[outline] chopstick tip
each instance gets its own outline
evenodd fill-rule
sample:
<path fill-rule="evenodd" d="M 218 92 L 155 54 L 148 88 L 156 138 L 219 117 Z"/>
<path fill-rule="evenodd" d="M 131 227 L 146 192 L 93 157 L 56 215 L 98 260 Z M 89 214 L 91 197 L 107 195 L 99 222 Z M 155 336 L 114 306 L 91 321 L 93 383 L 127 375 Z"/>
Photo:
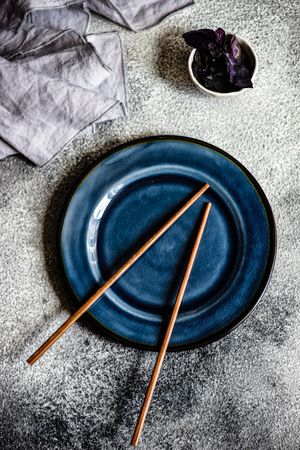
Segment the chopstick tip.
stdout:
<path fill-rule="evenodd" d="M 32 356 L 28 358 L 26 362 L 31 366 L 35 363 L 35 358 L 33 356 L 32 354 Z"/>
<path fill-rule="evenodd" d="M 210 212 L 212 205 L 212 203 L 211 202 L 207 202 L 205 206 L 205 210 L 204 214 L 208 216 L 208 215 Z"/>
<path fill-rule="evenodd" d="M 208 183 L 205 183 L 198 191 L 195 195 L 196 198 L 202 197 L 200 196 L 210 187 Z"/>

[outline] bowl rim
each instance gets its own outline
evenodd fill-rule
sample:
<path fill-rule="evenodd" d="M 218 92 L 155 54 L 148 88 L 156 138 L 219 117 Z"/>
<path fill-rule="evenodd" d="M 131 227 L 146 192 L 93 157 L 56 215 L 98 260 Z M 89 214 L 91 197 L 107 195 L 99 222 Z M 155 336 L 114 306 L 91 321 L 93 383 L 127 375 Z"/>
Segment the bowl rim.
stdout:
<path fill-rule="evenodd" d="M 189 56 L 188 62 L 188 66 L 189 74 L 191 78 L 194 83 L 198 88 L 200 90 L 209 95 L 217 97 L 234 96 L 239 95 L 247 88 L 243 88 L 238 91 L 224 92 L 224 93 L 208 89 L 199 82 L 196 78 L 194 74 L 192 69 L 192 65 L 194 58 L 195 52 L 196 54 L 197 49 L 192 49 L 192 50 Z M 257 56 L 252 46 L 249 41 L 243 38 L 236 34 L 237 40 L 238 38 L 239 43 L 246 45 L 250 50 L 253 56 L 254 62 L 254 67 L 252 76 L 250 80 L 254 80 L 257 74 L 258 66 Z M 226 32 L 226 35 L 231 35 L 234 33 Z"/>

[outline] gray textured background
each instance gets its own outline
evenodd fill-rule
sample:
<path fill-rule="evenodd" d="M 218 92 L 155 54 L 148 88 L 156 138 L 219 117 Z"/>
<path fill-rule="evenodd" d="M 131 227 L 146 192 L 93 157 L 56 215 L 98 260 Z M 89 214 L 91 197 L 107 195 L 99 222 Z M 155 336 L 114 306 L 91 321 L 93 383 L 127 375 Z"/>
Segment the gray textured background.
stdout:
<path fill-rule="evenodd" d="M 62 205 L 78 176 L 105 151 L 118 143 L 149 134 L 180 134 L 202 139 L 223 148 L 246 165 L 262 185 L 273 207 L 278 229 L 278 257 L 272 281 L 261 304 L 243 325 L 223 340 L 202 349 L 168 355 L 164 367 L 140 445 L 141 450 L 225 450 L 229 449 L 258 450 L 276 449 L 295 450 L 300 449 L 300 395 L 299 214 L 299 7 L 296 1 L 241 1 L 201 0 L 194 6 L 168 18 L 155 28 L 138 34 L 120 28 L 100 18 L 93 19 L 92 31 L 119 29 L 123 40 L 130 102 L 128 119 L 100 125 L 94 135 L 80 136 L 44 168 L 36 168 L 22 158 L 13 157 L 0 163 L 0 253 L 1 257 L 0 346 L 1 359 L 0 372 L 0 447 L 4 449 L 85 449 L 127 449 L 155 357 L 153 353 L 127 348 L 100 335 L 84 321 L 74 326 L 41 361 L 31 368 L 24 363 L 26 358 L 70 313 L 69 299 L 55 257 L 55 234 Z M 179 36 L 188 29 L 218 26 L 236 32 L 253 42 L 259 61 L 259 70 L 254 90 L 238 98 L 220 100 L 206 97 L 197 92 L 187 77 L 186 62 L 189 50 Z"/>

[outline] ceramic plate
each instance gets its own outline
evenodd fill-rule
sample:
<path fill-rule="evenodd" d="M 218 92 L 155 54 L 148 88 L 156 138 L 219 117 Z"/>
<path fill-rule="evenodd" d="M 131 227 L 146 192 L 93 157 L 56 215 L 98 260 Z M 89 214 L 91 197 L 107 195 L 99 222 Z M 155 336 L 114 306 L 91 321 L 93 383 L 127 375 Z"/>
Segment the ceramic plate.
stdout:
<path fill-rule="evenodd" d="M 60 237 L 60 247 L 64 270 L 68 281 L 79 303 L 88 297 L 159 227 L 205 183 L 209 183 L 211 187 L 191 208 L 89 311 L 101 328 L 125 342 L 146 348 L 157 348 L 169 316 L 204 207 L 205 202 L 212 202 L 212 208 L 176 325 L 171 340 L 170 349 L 186 349 L 214 341 L 229 332 L 247 316 L 261 297 L 269 280 L 275 257 L 276 238 L 274 220 L 268 201 L 256 180 L 239 162 L 221 150 L 203 142 L 188 138 L 163 136 L 143 139 L 120 146 L 94 166 L 82 180 L 71 197 L 64 214 Z"/>

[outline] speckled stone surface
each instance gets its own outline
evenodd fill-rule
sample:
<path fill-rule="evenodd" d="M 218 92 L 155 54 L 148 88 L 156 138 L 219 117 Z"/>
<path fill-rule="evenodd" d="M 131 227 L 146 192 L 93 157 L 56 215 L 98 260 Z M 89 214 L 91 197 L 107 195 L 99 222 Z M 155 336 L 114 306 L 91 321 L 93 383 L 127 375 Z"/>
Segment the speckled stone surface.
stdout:
<path fill-rule="evenodd" d="M 129 92 L 129 118 L 99 125 L 94 134 L 81 135 L 44 168 L 37 168 L 18 156 L 1 161 L 0 174 L 0 357 L 0 448 L 5 449 L 121 450 L 129 447 L 130 439 L 155 357 L 153 353 L 127 348 L 104 337 L 84 320 L 76 325 L 32 368 L 24 362 L 31 353 L 70 313 L 70 299 L 57 264 L 55 245 L 58 218 L 64 202 L 77 179 L 91 163 L 116 144 L 141 136 L 157 134 L 176 134 L 192 136 L 219 146 L 237 158 L 253 172 L 267 194 L 273 208 L 278 230 L 278 256 L 272 280 L 263 300 L 248 320 L 226 338 L 205 348 L 167 356 L 140 444 L 140 450 L 298 450 L 300 446 L 300 275 L 299 130 L 299 3 L 295 0 L 280 2 L 274 0 L 244 1 L 203 0 L 168 18 L 156 27 L 138 34 L 120 28 L 100 18 L 93 18 L 92 31 L 119 29 L 123 40 Z M 254 89 L 239 97 L 223 100 L 206 97 L 195 90 L 187 75 L 186 64 L 189 51 L 180 38 L 181 33 L 193 28 L 219 26 L 249 39 L 258 54 L 259 70 Z"/>

